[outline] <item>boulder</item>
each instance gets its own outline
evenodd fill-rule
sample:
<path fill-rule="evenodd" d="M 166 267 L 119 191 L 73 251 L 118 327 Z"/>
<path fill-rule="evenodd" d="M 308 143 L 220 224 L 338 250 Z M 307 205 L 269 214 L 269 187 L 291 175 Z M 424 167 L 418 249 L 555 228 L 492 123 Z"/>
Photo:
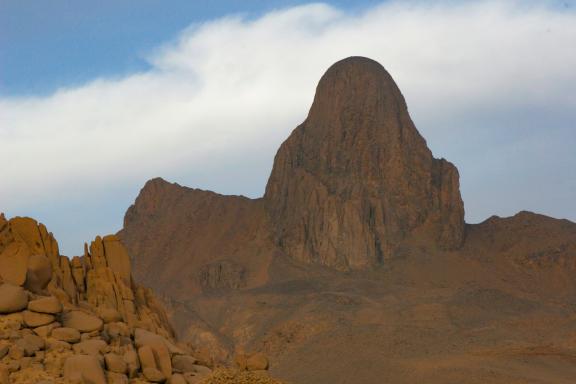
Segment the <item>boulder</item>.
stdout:
<path fill-rule="evenodd" d="M 146 379 L 151 382 L 157 383 L 160 382 L 164 382 L 166 379 L 166 377 L 162 372 L 155 368 L 151 368 L 149 367 L 143 369 L 143 374 Z"/>
<path fill-rule="evenodd" d="M 130 329 L 127 324 L 126 324 L 122 322 L 113 322 L 105 325 L 105 329 L 109 336 L 113 339 L 121 337 L 130 337 L 131 333 Z"/>
<path fill-rule="evenodd" d="M 81 332 L 89 332 L 96 331 L 102 329 L 103 321 L 98 317 L 84 312 L 82 311 L 75 310 L 68 312 L 64 313 L 62 317 L 62 322 L 65 327 L 75 328 Z"/>
<path fill-rule="evenodd" d="M 106 371 L 106 376 L 108 384 L 127 384 L 130 382 L 129 381 L 126 375 L 114 372 Z"/>
<path fill-rule="evenodd" d="M 75 355 L 66 359 L 63 370 L 65 380 L 72 381 L 77 380 L 78 374 L 83 383 L 100 384 L 107 384 L 104 372 L 97 358 L 93 356 L 85 355 Z"/>
<path fill-rule="evenodd" d="M 113 308 L 104 307 L 104 308 L 99 309 L 98 313 L 104 322 L 104 323 L 119 322 L 123 320 L 121 313 L 117 310 Z"/>
<path fill-rule="evenodd" d="M 136 376 L 137 372 L 140 368 L 140 364 L 139 360 L 138 355 L 135 351 L 131 350 L 129 350 L 124 353 L 123 358 L 127 365 L 127 372 L 129 377 L 132 378 Z"/>
<path fill-rule="evenodd" d="M 122 374 L 126 373 L 127 369 L 127 364 L 124 360 L 123 357 L 114 353 L 109 353 L 104 356 L 106 367 L 108 371 L 114 372 Z"/>
<path fill-rule="evenodd" d="M 32 334 L 22 336 L 24 337 L 16 341 L 16 345 L 17 345 L 23 349 L 25 356 L 30 356 L 34 355 L 38 351 L 45 349 L 45 344 L 44 340 L 40 337 Z"/>
<path fill-rule="evenodd" d="M 103 340 L 95 339 L 83 341 L 73 345 L 73 349 L 76 354 L 83 354 L 97 356 L 106 351 L 108 345 Z"/>
<path fill-rule="evenodd" d="M 135 331 L 135 342 L 138 347 L 143 346 L 149 346 L 153 350 L 155 358 L 158 364 L 158 367 L 166 377 L 170 377 L 172 370 L 172 365 L 169 351 L 167 345 L 167 340 L 161 336 L 140 328 L 136 328 Z"/>
<path fill-rule="evenodd" d="M 264 354 L 260 352 L 259 353 L 255 353 L 249 356 L 246 361 L 246 369 L 250 371 L 267 370 L 269 366 L 269 362 L 268 359 L 265 354 Z"/>
<path fill-rule="evenodd" d="M 75 328 L 63 327 L 59 327 L 61 328 L 56 328 L 52 330 L 51 335 L 52 338 L 70 343 L 77 343 L 81 340 L 81 335 L 79 331 Z"/>
<path fill-rule="evenodd" d="M 62 305 L 58 299 L 52 295 L 48 297 L 44 297 L 34 300 L 30 301 L 28 304 L 28 309 L 35 312 L 51 314 L 56 314 L 62 312 Z"/>
<path fill-rule="evenodd" d="M 46 338 L 50 336 L 52 332 L 52 330 L 61 326 L 59 322 L 54 322 L 47 325 L 42 326 L 34 328 L 33 331 L 34 333 L 43 338 Z"/>
<path fill-rule="evenodd" d="M 194 357 L 187 355 L 174 355 L 172 358 L 172 364 L 174 372 L 194 372 L 196 368 L 194 368 L 197 361 Z"/>
<path fill-rule="evenodd" d="M 212 373 L 212 371 L 210 368 L 200 365 L 195 365 L 194 368 L 194 373 L 198 376 L 206 376 Z"/>
<path fill-rule="evenodd" d="M 68 351 L 72 349 L 72 345 L 64 341 L 52 339 L 48 339 L 47 342 L 47 350 L 52 351 L 59 352 Z"/>
<path fill-rule="evenodd" d="M 25 287 L 33 292 L 42 292 L 46 288 L 52 277 L 52 268 L 49 260 L 44 254 L 36 254 L 29 257 L 27 267 Z"/>
<path fill-rule="evenodd" d="M 30 252 L 26 244 L 20 241 L 14 241 L 8 245 L 0 255 L 0 276 L 3 281 L 11 283 L 20 286 L 24 285 L 26 280 L 28 260 L 30 256 Z"/>
<path fill-rule="evenodd" d="M 169 384 L 188 384 L 187 380 L 185 379 L 183 375 L 179 374 L 173 374 L 167 382 Z"/>
<path fill-rule="evenodd" d="M 23 312 L 23 318 L 24 322 L 28 327 L 33 328 L 47 325 L 55 321 L 55 317 L 51 314 L 39 313 L 27 310 Z"/>
<path fill-rule="evenodd" d="M 143 347 L 138 348 L 138 355 L 140 363 L 141 366 L 143 370 L 146 368 L 156 368 L 156 362 L 152 348 L 149 346 L 141 346 Z"/>
<path fill-rule="evenodd" d="M 237 353 L 234 357 L 234 363 L 239 370 L 243 371 L 247 369 L 247 355 L 244 353 Z"/>
<path fill-rule="evenodd" d="M 9 373 L 9 371 L 7 367 L 0 365 L 0 384 L 10 384 Z"/>
<path fill-rule="evenodd" d="M 24 290 L 20 287 L 16 285 L 9 283 L 5 283 L 0 285 L 0 313 L 11 313 L 20 311 L 26 308 L 28 301 L 28 296 Z"/>

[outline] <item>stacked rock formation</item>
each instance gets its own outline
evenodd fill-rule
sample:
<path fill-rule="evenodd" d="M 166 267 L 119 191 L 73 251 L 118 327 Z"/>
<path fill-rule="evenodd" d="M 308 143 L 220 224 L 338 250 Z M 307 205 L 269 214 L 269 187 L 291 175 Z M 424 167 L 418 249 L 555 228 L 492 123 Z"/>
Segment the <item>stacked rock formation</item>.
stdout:
<path fill-rule="evenodd" d="M 34 219 L 17 217 L 7 221 L 3 215 L 0 219 L 0 278 L 5 282 L 24 287 L 33 293 L 41 293 L 45 291 L 58 298 L 62 304 L 88 306 L 99 313 L 117 311 L 129 327 L 141 327 L 171 338 L 172 334 L 166 315 L 150 290 L 136 285 L 132 281 L 130 259 L 125 249 L 113 234 L 103 238 L 97 237 L 88 248 L 86 244 L 84 257 L 75 257 L 71 260 L 67 257 L 60 255 L 57 242 L 43 224 L 38 224 Z"/>
<path fill-rule="evenodd" d="M 165 313 L 150 291 L 136 285 L 131 278 L 130 260 L 124 248 L 115 236 L 99 237 L 86 250 L 84 257 L 76 257 L 70 262 L 68 258 L 59 255 L 57 242 L 44 226 L 29 218 L 14 218 L 8 221 L 0 214 L 0 384 L 15 383 L 89 383 L 94 384 L 163 382 L 176 383 L 197 383 L 211 372 L 208 361 L 201 365 L 186 346 L 176 344 Z"/>

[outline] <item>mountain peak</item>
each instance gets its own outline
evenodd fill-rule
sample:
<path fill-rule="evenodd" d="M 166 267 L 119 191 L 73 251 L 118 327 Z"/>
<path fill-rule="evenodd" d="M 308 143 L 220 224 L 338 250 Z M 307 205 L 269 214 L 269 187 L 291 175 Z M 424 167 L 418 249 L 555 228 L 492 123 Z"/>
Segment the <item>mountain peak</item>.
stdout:
<path fill-rule="evenodd" d="M 439 245 L 445 248 L 458 247 L 462 242 L 464 231 L 464 211 L 459 189 L 458 172 L 452 164 L 444 160 L 434 159 L 424 140 L 411 120 L 402 94 L 389 74 L 378 62 L 362 57 L 351 57 L 338 62 L 330 67 L 319 82 L 313 104 L 306 119 L 281 146 L 276 156 L 273 169 L 266 189 L 265 198 L 275 229 L 276 242 L 292 257 L 310 263 L 318 263 L 341 269 L 357 269 L 380 263 L 391 255 L 396 247 L 416 229 L 421 227 Z"/>
<path fill-rule="evenodd" d="M 381 64 L 371 59 L 354 56 L 339 61 L 330 66 L 321 79 L 317 87 L 314 103 L 312 107 L 311 116 L 328 108 L 367 108 L 388 105 L 392 108 L 406 109 L 405 103 L 401 93 L 393 79 Z"/>

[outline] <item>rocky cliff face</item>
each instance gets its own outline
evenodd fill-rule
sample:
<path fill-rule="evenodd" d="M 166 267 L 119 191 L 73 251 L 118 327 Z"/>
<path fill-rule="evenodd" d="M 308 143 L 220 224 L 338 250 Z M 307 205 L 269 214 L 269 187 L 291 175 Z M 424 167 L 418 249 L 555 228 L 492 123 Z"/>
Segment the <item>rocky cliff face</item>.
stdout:
<path fill-rule="evenodd" d="M 418 228 L 422 228 L 438 246 L 445 248 L 457 248 L 462 244 L 464 235 L 464 207 L 460 196 L 458 173 L 455 167 L 445 160 L 435 160 L 410 118 L 404 98 L 391 77 L 379 63 L 365 58 L 353 57 L 338 62 L 328 69 L 318 85 L 314 101 L 307 118 L 281 146 L 276 156 L 264 198 L 272 219 L 275 239 L 279 247 L 292 257 L 302 262 L 322 264 L 340 269 L 361 269 L 382 263 L 392 255 L 396 246 Z"/>

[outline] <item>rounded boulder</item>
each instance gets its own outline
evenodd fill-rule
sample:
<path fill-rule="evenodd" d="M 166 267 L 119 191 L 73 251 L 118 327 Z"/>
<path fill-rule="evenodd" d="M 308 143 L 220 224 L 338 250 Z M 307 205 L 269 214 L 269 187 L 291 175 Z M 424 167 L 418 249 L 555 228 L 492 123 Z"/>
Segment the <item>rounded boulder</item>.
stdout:
<path fill-rule="evenodd" d="M 103 321 L 98 317 L 81 311 L 75 310 L 68 312 L 64 313 L 62 317 L 62 322 L 65 327 L 74 328 L 81 332 L 91 332 L 96 331 L 102 329 L 103 325 Z"/>
<path fill-rule="evenodd" d="M 0 313 L 4 314 L 18 312 L 23 310 L 27 307 L 28 303 L 28 296 L 24 289 L 16 285 L 8 283 L 0 284 Z"/>

